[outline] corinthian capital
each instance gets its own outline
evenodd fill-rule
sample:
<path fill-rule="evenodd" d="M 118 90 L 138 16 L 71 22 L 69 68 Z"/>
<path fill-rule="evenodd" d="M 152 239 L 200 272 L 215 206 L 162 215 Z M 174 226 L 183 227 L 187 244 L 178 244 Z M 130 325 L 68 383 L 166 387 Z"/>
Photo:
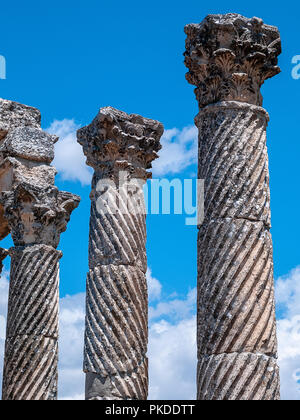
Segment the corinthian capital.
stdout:
<path fill-rule="evenodd" d="M 79 130 L 77 134 L 78 142 L 82 145 L 84 153 L 87 158 L 87 164 L 93 167 L 97 173 L 109 178 L 113 177 L 120 171 L 125 171 L 134 177 L 146 179 L 152 176 L 146 171 L 152 167 L 151 162 L 157 158 L 157 153 L 161 147 L 159 142 L 163 132 L 163 125 L 157 121 L 145 118 L 139 115 L 126 113 L 110 107 L 100 108 L 100 111 L 91 124 Z"/>
<path fill-rule="evenodd" d="M 280 69 L 277 65 L 278 61 L 277 57 L 281 52 L 281 43 L 278 28 L 264 24 L 262 20 L 256 17 L 249 19 L 237 14 L 227 14 L 225 15 L 209 15 L 199 24 L 190 24 L 185 27 L 186 38 L 185 64 L 189 70 L 186 76 L 188 82 L 196 86 L 195 93 L 200 107 L 220 101 L 239 101 L 262 106 L 262 99 L 260 88 L 265 80 L 279 73 Z"/>
<path fill-rule="evenodd" d="M 65 231 L 72 212 L 79 204 L 80 198 L 76 195 L 66 192 L 59 191 L 56 187 L 50 186 L 47 188 L 39 188 L 30 184 L 22 183 L 14 187 L 12 191 L 4 192 L 0 195 L 0 201 L 4 209 L 4 215 L 10 228 L 15 246 L 23 246 L 37 244 L 43 244 L 53 246 L 55 249 L 58 245 L 61 233 Z"/>

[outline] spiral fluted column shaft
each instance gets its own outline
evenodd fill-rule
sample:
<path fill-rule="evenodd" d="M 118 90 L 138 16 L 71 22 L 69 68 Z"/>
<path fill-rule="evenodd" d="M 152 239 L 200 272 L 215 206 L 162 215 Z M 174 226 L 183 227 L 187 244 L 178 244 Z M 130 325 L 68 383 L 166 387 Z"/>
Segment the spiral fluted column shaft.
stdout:
<path fill-rule="evenodd" d="M 199 152 L 199 179 L 205 179 L 205 198 L 206 219 L 199 229 L 198 244 L 198 399 L 261 400 L 279 399 L 279 374 L 276 362 L 277 349 L 273 273 L 273 252 L 270 231 L 270 210 L 269 177 L 266 138 L 267 114 L 261 107 L 235 102 L 225 102 L 203 108 L 195 120 L 199 130 L 200 147 Z"/>
<path fill-rule="evenodd" d="M 146 234 L 146 222 L 144 214 L 126 214 L 122 196 L 117 188 L 110 188 L 106 194 L 112 196 L 118 205 L 113 208 L 112 201 L 107 213 L 101 195 L 96 194 L 91 204 L 89 255 L 89 264 L 90 268 L 87 278 L 87 305 L 85 339 L 84 371 L 88 373 L 87 380 L 87 399 L 136 399 L 141 400 L 147 398 L 148 386 L 148 366 L 147 355 L 148 333 L 148 303 L 146 278 L 145 274 L 147 265 L 145 248 Z M 102 182 L 95 176 L 94 181 Z"/>
<path fill-rule="evenodd" d="M 10 249 L 11 259 L 10 288 L 9 293 L 5 355 L 3 382 L 3 400 L 55 400 L 57 396 L 58 326 L 59 288 L 59 260 L 62 254 L 53 248 L 45 245 L 35 245 L 27 247 L 18 247 Z"/>
<path fill-rule="evenodd" d="M 148 398 L 148 361 L 147 357 L 148 335 L 148 298 L 146 276 L 147 265 L 146 250 L 146 221 L 143 186 L 146 181 L 151 175 L 145 170 L 151 167 L 151 161 L 157 157 L 156 152 L 160 147 L 158 143 L 164 129 L 160 123 L 133 114 L 129 115 L 109 107 L 101 109 L 92 124 L 78 131 L 78 141 L 82 146 L 88 162 L 95 170 L 92 183 L 89 252 L 89 272 L 87 278 L 86 318 L 84 360 L 84 371 L 86 375 L 86 400 L 143 400 Z"/>
<path fill-rule="evenodd" d="M 204 205 L 205 211 L 204 223 L 199 227 L 198 240 L 198 293 L 197 310 L 198 350 L 197 397 L 201 400 L 276 400 L 280 398 L 274 294 L 272 238 L 270 232 L 270 202 L 268 156 L 266 142 L 266 130 L 269 118 L 267 112 L 261 107 L 262 99 L 259 89 L 265 79 L 278 73 L 277 56 L 280 51 L 280 39 L 277 29 L 266 25 L 258 18 L 247 19 L 239 15 L 210 15 L 199 25 L 186 26 L 187 39 L 186 64 L 189 69 L 187 80 L 197 86 L 196 93 L 200 109 L 195 121 L 199 131 L 199 165 L 198 178 L 205 181 Z"/>

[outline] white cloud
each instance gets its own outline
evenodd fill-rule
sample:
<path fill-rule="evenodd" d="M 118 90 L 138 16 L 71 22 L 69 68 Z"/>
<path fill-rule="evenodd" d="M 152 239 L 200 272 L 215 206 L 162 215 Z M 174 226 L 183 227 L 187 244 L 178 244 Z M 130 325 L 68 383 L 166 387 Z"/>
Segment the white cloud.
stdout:
<path fill-rule="evenodd" d="M 84 341 L 85 306 L 85 294 L 83 293 L 71 296 L 67 296 L 61 299 L 60 306 L 60 329 L 59 352 L 59 395 L 60 399 L 83 399 L 84 387 L 84 375 L 82 369 L 82 365 Z"/>
<path fill-rule="evenodd" d="M 74 181 L 79 181 L 84 185 L 89 185 L 91 181 L 92 171 L 85 163 L 86 160 L 83 154 L 81 146 L 77 143 L 76 136 L 76 131 L 81 127 L 72 119 L 65 119 L 63 120 L 54 120 L 47 131 L 60 137 L 58 142 L 55 145 L 55 158 L 53 164 L 57 169 L 63 180 Z M 180 130 L 176 128 L 165 130 L 161 140 L 162 145 L 162 149 L 159 154 L 159 158 L 153 164 L 153 176 L 161 176 L 179 173 L 191 165 L 197 163 L 198 135 L 198 129 L 194 126 L 188 126 Z"/>
<path fill-rule="evenodd" d="M 153 162 L 153 169 L 152 171 L 154 176 L 162 176 L 168 174 L 174 174 L 179 173 L 191 165 L 197 163 L 198 143 L 198 129 L 194 126 L 188 126 L 180 130 L 176 128 L 165 130 L 164 134 L 161 140 L 162 148 L 159 154 L 159 159 Z"/>
<path fill-rule="evenodd" d="M 150 376 L 149 399 L 158 400 L 173 400 L 196 399 L 196 316 L 172 324 L 164 320 L 152 324 L 149 331 L 149 372 Z"/>
<path fill-rule="evenodd" d="M 150 306 L 149 311 L 149 319 L 152 320 L 164 317 L 171 320 L 176 321 L 184 319 L 189 319 L 195 311 L 196 299 L 197 290 L 195 288 L 188 292 L 187 296 L 183 299 L 166 299 L 168 300 L 158 302 L 156 306 Z"/>
<path fill-rule="evenodd" d="M 63 180 L 76 181 L 80 181 L 82 185 L 89 185 L 91 181 L 92 171 L 86 164 L 86 160 L 81 147 L 77 142 L 76 135 L 76 131 L 81 127 L 72 120 L 68 119 L 62 120 L 55 120 L 46 131 L 52 134 L 55 134 L 60 137 L 58 141 L 55 145 L 55 157 L 53 164 Z"/>
<path fill-rule="evenodd" d="M 281 314 L 281 319 L 278 320 L 278 348 L 281 384 L 281 396 L 283 400 L 300 400 L 300 267 L 296 267 L 286 276 L 280 277 L 276 283 L 276 300 L 278 309 Z"/>
<path fill-rule="evenodd" d="M 284 400 L 300 400 L 300 315 L 288 319 L 278 320 L 278 342 L 279 360 L 281 383 L 281 398 Z"/>
<path fill-rule="evenodd" d="M 192 289 L 184 298 L 180 299 L 175 293 L 166 300 L 162 300 L 161 285 L 157 279 L 153 282 L 153 277 L 150 269 L 147 275 L 153 300 L 160 299 L 155 305 L 150 306 L 149 351 L 150 399 L 194 399 L 196 394 L 196 324 L 195 311 L 196 289 Z M 300 298 L 299 287 L 299 267 L 286 276 L 277 280 L 277 298 L 284 315 L 278 322 L 279 359 L 281 382 L 281 394 L 283 400 L 300 400 L 300 313 L 297 308 Z M 60 312 L 60 352 L 59 375 L 59 398 L 65 400 L 79 400 L 84 399 L 84 375 L 82 371 L 83 343 L 85 308 L 85 295 L 82 293 L 61 299 Z M 0 388 L 1 382 L 4 347 L 4 321 L 6 317 L 8 289 L 8 273 L 4 272 L 0 280 Z"/>
<path fill-rule="evenodd" d="M 278 309 L 284 311 L 285 316 L 291 317 L 295 315 L 300 315 L 300 266 L 294 269 L 286 276 L 280 277 L 276 282 L 276 302 L 278 306 Z"/>
<path fill-rule="evenodd" d="M 155 278 L 152 276 L 152 272 L 150 268 L 148 268 L 147 271 L 146 275 L 148 286 L 149 299 L 150 301 L 154 301 L 160 298 L 161 294 L 162 286 L 160 282 Z"/>

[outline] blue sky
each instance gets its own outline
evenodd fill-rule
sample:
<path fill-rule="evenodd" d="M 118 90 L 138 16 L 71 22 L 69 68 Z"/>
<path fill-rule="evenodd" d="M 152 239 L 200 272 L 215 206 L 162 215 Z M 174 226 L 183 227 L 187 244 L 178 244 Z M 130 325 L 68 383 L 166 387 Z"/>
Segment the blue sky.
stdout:
<path fill-rule="evenodd" d="M 88 267 L 87 258 L 89 210 L 89 196 L 88 173 L 76 166 L 79 158 L 73 142 L 76 127 L 88 124 L 102 106 L 110 106 L 160 120 L 168 130 L 175 129 L 168 144 L 174 142 L 179 146 L 168 158 L 176 157 L 180 160 L 171 173 L 165 159 L 165 169 L 155 171 L 168 177 L 191 178 L 196 173 L 196 158 L 190 158 L 189 151 L 195 145 L 195 132 L 183 132 L 193 126 L 193 118 L 198 112 L 192 86 L 185 81 L 186 69 L 183 62 L 185 36 L 183 29 L 185 24 L 193 22 L 198 23 L 209 13 L 237 12 L 249 17 L 260 16 L 266 23 L 278 26 L 281 32 L 283 52 L 280 57 L 281 75 L 267 81 L 263 88 L 264 104 L 271 117 L 268 133 L 268 142 L 270 161 L 275 277 L 287 276 L 284 281 L 291 278 L 290 272 L 300 265 L 299 245 L 300 229 L 298 218 L 300 205 L 299 188 L 299 160 L 300 148 L 299 135 L 300 81 L 291 77 L 293 55 L 300 55 L 299 3 L 286 1 L 278 7 L 273 1 L 255 1 L 244 3 L 240 1 L 215 2 L 154 0 L 150 2 L 130 1 L 54 1 L 48 2 L 30 1 L 5 2 L 1 7 L 1 31 L 0 54 L 5 57 L 7 65 L 7 80 L 0 80 L 1 97 L 38 107 L 42 114 L 42 127 L 62 132 L 63 145 L 58 151 L 58 175 L 55 183 L 59 188 L 79 194 L 82 198 L 79 208 L 74 212 L 66 232 L 62 236 L 59 248 L 63 250 L 64 256 L 61 262 L 61 296 L 78 296 L 85 291 L 85 278 Z M 187 322 L 193 316 L 188 295 L 196 287 L 196 227 L 185 226 L 185 216 L 173 215 L 150 215 L 148 219 L 148 264 L 161 286 L 160 300 L 152 304 L 156 307 L 163 302 L 187 302 L 187 312 L 181 319 Z M 286 296 L 295 295 L 294 283 L 288 283 L 291 288 L 280 295 L 284 305 L 278 309 L 279 316 L 290 320 L 299 313 L 288 312 Z M 165 314 L 163 319 L 158 317 L 158 321 L 170 322 L 180 328 L 173 311 Z M 74 151 L 77 159 L 63 159 L 68 153 L 68 147 Z M 300 274 L 293 275 L 299 283 Z M 2 246 L 9 244 L 7 239 Z"/>

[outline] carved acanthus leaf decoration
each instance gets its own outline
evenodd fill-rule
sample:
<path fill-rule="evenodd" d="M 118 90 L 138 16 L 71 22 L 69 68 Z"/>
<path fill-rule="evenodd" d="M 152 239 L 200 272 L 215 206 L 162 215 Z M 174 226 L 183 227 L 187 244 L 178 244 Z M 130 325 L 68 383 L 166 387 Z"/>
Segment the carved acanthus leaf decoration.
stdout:
<path fill-rule="evenodd" d="M 87 164 L 91 166 L 99 173 L 106 174 L 107 178 L 115 177 L 117 172 L 122 171 L 126 171 L 134 177 L 147 179 L 150 175 L 146 171 L 151 168 L 151 162 L 157 157 L 157 153 L 161 147 L 159 140 L 163 133 L 163 125 L 157 121 L 147 119 L 135 114 L 128 114 L 110 107 L 106 107 L 101 109 L 97 116 L 89 126 L 79 129 L 77 135 L 78 141 L 83 147 L 84 154 L 87 158 Z"/>
<path fill-rule="evenodd" d="M 72 212 L 79 204 L 80 198 L 76 195 L 69 193 L 59 191 L 54 185 L 47 188 L 39 188 L 30 184 L 22 183 L 15 187 L 12 191 L 4 192 L 0 195 L 0 201 L 4 208 L 5 217 L 10 227 L 15 246 L 23 246 L 35 244 L 43 244 L 50 245 L 56 248 L 58 245 L 61 233 L 65 231 Z"/>
<path fill-rule="evenodd" d="M 262 106 L 262 97 L 260 93 L 260 88 L 265 80 L 279 73 L 280 69 L 277 65 L 278 61 L 277 57 L 281 52 L 281 44 L 279 32 L 276 27 L 265 25 L 261 19 L 255 18 L 249 19 L 237 14 L 229 14 L 225 15 L 208 15 L 201 24 L 190 24 L 185 27 L 186 38 L 185 64 L 189 70 L 186 76 L 188 82 L 196 86 L 195 92 L 200 107 L 220 101 L 233 100 Z"/>

